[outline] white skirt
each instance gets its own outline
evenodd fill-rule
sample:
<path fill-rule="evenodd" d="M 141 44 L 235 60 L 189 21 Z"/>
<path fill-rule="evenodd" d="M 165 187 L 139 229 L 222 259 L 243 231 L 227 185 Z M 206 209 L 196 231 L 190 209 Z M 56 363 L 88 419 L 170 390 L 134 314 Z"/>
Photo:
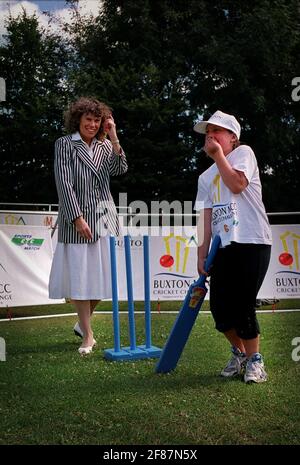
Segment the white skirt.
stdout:
<path fill-rule="evenodd" d="M 67 298 L 79 300 L 95 300 L 111 298 L 111 278 L 110 265 L 109 242 L 109 237 L 106 236 L 93 243 L 85 244 L 67 244 L 58 242 L 55 251 L 52 264 L 49 281 L 49 298 L 54 299 L 58 299 Z"/>

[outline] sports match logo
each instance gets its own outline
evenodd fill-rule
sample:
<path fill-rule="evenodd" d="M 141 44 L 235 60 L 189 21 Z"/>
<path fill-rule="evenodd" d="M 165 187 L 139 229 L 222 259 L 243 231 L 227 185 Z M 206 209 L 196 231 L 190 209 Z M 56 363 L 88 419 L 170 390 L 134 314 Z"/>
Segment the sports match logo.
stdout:
<path fill-rule="evenodd" d="M 43 238 L 34 238 L 32 235 L 28 234 L 16 234 L 11 240 L 11 242 L 17 246 L 21 247 L 25 250 L 39 250 L 43 244 L 44 240 Z"/>

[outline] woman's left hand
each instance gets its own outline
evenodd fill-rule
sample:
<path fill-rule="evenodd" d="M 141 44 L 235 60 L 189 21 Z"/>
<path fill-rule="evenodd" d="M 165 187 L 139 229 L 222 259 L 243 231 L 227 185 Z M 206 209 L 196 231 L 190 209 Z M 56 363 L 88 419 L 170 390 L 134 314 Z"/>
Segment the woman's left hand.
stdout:
<path fill-rule="evenodd" d="M 112 115 L 111 115 L 104 121 L 103 128 L 104 132 L 105 132 L 109 135 L 110 139 L 117 139 L 116 126 Z"/>

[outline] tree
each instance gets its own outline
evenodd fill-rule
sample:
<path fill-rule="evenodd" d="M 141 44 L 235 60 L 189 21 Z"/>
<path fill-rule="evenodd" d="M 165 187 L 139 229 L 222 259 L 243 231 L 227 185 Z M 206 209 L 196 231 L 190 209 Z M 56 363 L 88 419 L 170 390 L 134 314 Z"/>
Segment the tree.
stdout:
<path fill-rule="evenodd" d="M 194 156 L 196 141 L 192 131 L 195 115 L 187 99 L 190 85 L 190 59 L 184 38 L 189 34 L 189 23 L 196 5 L 204 2 L 189 2 L 195 6 L 186 8 L 186 2 L 154 1 L 143 1 L 104 1 L 102 10 L 96 19 L 88 21 L 79 18 L 73 29 L 74 46 L 77 50 L 77 54 L 80 65 L 73 78 L 75 94 L 93 94 L 104 100 L 113 108 L 122 138 L 122 143 L 130 161 L 130 169 L 127 175 L 115 181 L 116 189 L 128 192 L 129 200 L 141 199 L 145 201 L 158 200 L 191 199 L 195 196 L 197 174 L 194 169 Z M 202 28 L 203 38 L 207 31 Z"/>
<path fill-rule="evenodd" d="M 300 47 L 299 1 L 275 1 L 263 0 L 248 2 L 234 0 L 214 2 L 207 6 L 212 21 L 211 26 L 213 34 L 207 47 L 198 46 L 195 51 L 195 61 L 199 63 L 195 68 L 196 84 L 191 93 L 191 104 L 194 108 L 200 103 L 200 109 L 206 103 L 207 109 L 205 116 L 220 108 L 238 116 L 242 123 L 242 139 L 254 148 L 261 171 L 265 203 L 269 211 L 299 210 L 298 194 L 299 190 L 299 158 L 300 138 L 299 127 L 300 105 L 292 100 L 292 79 L 299 74 L 298 60 Z"/>
<path fill-rule="evenodd" d="M 74 44 L 77 50 L 80 69 L 73 78 L 76 93 L 92 93 L 105 100 L 114 108 L 122 134 L 122 142 L 127 151 L 130 164 L 128 176 L 118 182 L 118 188 L 131 193 L 131 198 L 154 199 L 194 199 L 197 177 L 207 165 L 207 159 L 198 154 L 203 140 L 193 134 L 192 126 L 200 116 L 208 116 L 217 109 L 233 113 L 241 120 L 243 128 L 242 139 L 254 148 L 261 168 L 266 205 L 269 210 L 283 209 L 297 209 L 297 193 L 299 189 L 299 178 L 293 180 L 295 168 L 299 166 L 299 108 L 291 100 L 291 79 L 298 74 L 296 57 L 299 53 L 299 2 L 261 0 L 252 2 L 219 0 L 212 2 L 208 0 L 184 2 L 180 1 L 109 0 L 103 2 L 103 7 L 96 20 L 82 21 L 79 16 L 73 30 Z M 279 189 L 284 184 L 285 190 Z"/>
<path fill-rule="evenodd" d="M 6 41 L 0 48 L 0 75 L 6 79 L 7 89 L 7 100 L 1 104 L 0 123 L 0 140 L 2 167 L 2 177 L 5 181 L 0 184 L 0 197 L 2 202 L 57 202 L 53 173 L 53 144 L 55 139 L 61 135 L 62 129 L 62 110 L 67 99 L 68 86 L 66 80 L 66 73 L 68 56 L 66 47 L 61 38 L 40 28 L 36 16 L 29 17 L 24 9 L 23 13 L 16 18 L 9 17 L 7 24 L 7 34 Z"/>
<path fill-rule="evenodd" d="M 36 17 L 28 17 L 25 12 L 17 20 L 9 18 L 7 42 L 0 49 L 0 76 L 6 78 L 8 101 L 1 104 L 0 125 L 0 138 L 5 182 L 0 185 L 1 200 L 48 202 L 57 199 L 52 175 L 53 140 L 63 134 L 62 115 L 65 104 L 81 95 L 93 95 L 109 104 L 114 110 L 122 144 L 128 156 L 129 170 L 127 175 L 113 180 L 115 192 L 128 192 L 129 200 L 194 200 L 197 187 L 197 177 L 211 163 L 200 151 L 204 138 L 193 132 L 193 126 L 201 117 L 205 118 L 218 109 L 235 114 L 242 123 L 242 141 L 254 147 L 261 170 L 264 198 L 268 211 L 298 210 L 300 127 L 300 103 L 292 100 L 292 80 L 299 75 L 298 63 L 300 42 L 299 0 L 255 0 L 251 2 L 240 0 L 175 0 L 99 0 L 99 15 L 95 18 L 81 16 L 76 0 L 68 0 L 74 14 L 71 26 L 64 25 L 69 36 L 59 37 L 39 29 Z"/>

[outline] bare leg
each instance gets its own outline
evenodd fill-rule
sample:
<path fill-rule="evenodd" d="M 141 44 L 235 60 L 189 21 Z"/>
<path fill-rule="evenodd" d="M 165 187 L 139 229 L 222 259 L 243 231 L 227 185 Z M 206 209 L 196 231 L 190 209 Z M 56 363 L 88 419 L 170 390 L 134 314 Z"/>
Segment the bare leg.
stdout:
<path fill-rule="evenodd" d="M 90 311 L 91 317 L 97 305 L 101 300 L 91 300 L 90 303 Z"/>
<path fill-rule="evenodd" d="M 80 327 L 83 333 L 83 339 L 81 347 L 93 346 L 93 332 L 92 332 L 90 319 L 91 313 L 91 308 L 89 300 L 72 300 L 78 314 L 79 321 Z"/>
<path fill-rule="evenodd" d="M 90 315 L 92 318 L 92 315 L 97 305 L 101 300 L 90 300 Z M 94 345 L 96 344 L 95 338 L 93 341 Z"/>
<path fill-rule="evenodd" d="M 223 333 L 225 336 L 231 344 L 233 346 L 237 348 L 242 352 L 244 353 L 246 352 L 245 348 L 245 344 L 243 344 L 247 341 L 241 339 L 236 333 L 236 329 L 232 329 Z"/>
<path fill-rule="evenodd" d="M 244 346 L 246 350 L 245 351 L 248 358 L 250 358 L 253 353 L 259 352 L 259 335 L 255 338 L 247 340 L 243 339 L 242 341 Z"/>

